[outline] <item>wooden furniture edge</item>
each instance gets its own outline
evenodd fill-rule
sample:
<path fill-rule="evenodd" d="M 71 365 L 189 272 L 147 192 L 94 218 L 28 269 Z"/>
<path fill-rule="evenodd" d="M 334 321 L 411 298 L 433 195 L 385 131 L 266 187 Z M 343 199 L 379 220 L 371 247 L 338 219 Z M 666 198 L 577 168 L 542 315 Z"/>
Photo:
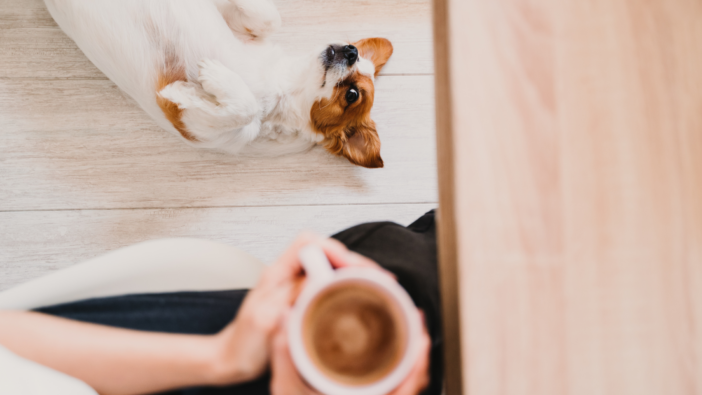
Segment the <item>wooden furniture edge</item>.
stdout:
<path fill-rule="evenodd" d="M 448 0 L 433 0 L 433 22 L 434 44 L 437 158 L 439 197 L 439 206 L 437 212 L 437 228 L 440 284 L 443 316 L 445 391 L 446 395 L 461 395 L 463 389 L 460 337 L 460 324 L 458 282 L 458 264 L 455 214 L 453 132 L 450 77 L 450 65 Z"/>

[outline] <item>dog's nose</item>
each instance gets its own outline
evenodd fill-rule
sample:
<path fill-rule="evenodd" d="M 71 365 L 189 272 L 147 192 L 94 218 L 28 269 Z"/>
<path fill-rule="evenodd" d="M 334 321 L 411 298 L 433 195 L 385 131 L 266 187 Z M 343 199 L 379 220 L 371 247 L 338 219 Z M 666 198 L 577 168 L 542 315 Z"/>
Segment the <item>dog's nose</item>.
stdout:
<path fill-rule="evenodd" d="M 349 66 L 353 65 L 356 61 L 358 58 L 358 51 L 356 47 L 352 45 L 347 45 L 343 47 L 343 50 L 344 56 L 347 60 Z"/>

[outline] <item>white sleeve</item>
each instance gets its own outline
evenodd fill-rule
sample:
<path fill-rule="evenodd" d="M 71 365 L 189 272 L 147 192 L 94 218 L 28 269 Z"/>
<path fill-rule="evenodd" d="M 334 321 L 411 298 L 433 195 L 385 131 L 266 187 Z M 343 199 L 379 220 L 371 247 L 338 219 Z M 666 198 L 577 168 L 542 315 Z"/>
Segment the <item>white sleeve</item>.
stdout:
<path fill-rule="evenodd" d="M 19 357 L 0 345 L 0 394 L 17 395 L 98 395 L 93 389 L 82 381 L 29 360 Z"/>

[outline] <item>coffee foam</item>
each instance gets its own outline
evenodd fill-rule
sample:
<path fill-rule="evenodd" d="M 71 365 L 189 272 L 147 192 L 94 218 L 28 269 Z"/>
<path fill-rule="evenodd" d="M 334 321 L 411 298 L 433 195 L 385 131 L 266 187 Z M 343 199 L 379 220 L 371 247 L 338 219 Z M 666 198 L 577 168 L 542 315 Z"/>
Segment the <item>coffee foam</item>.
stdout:
<path fill-rule="evenodd" d="M 382 379 L 398 365 L 407 347 L 407 331 L 403 316 L 399 307 L 383 290 L 372 284 L 359 280 L 349 280 L 332 286 L 318 294 L 310 305 L 303 319 L 303 333 L 305 347 L 311 359 L 317 368 L 328 377 L 338 382 L 349 385 L 366 385 Z"/>

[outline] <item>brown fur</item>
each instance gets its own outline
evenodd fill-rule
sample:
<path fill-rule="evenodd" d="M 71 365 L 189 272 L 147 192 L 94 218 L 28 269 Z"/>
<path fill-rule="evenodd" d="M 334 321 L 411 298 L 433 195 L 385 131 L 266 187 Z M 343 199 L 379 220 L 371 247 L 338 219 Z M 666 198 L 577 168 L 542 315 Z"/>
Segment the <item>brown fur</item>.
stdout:
<path fill-rule="evenodd" d="M 161 97 L 158 93 L 168 85 L 177 81 L 186 81 L 186 77 L 184 69 L 180 67 L 170 66 L 172 67 L 166 67 L 164 71 L 160 73 L 159 72 L 156 89 L 156 97 L 157 103 L 166 117 L 180 134 L 186 139 L 192 142 L 196 142 L 199 140 L 188 131 L 182 120 L 182 111 L 176 104 L 165 98 Z"/>
<path fill-rule="evenodd" d="M 346 157 L 351 163 L 370 168 L 379 168 L 384 166 L 380 153 L 380 141 L 374 121 L 370 117 L 370 113 L 374 99 L 374 85 L 371 78 L 356 71 L 336 86 L 331 99 L 322 99 L 313 105 L 310 113 L 313 129 L 324 136 L 323 144 L 326 149 L 333 154 Z M 369 59 L 374 63 L 376 76 L 392 54 L 392 46 L 388 40 L 380 38 L 371 38 L 354 43 L 362 57 Z M 352 86 L 357 88 L 360 96 L 357 101 L 349 105 L 346 100 L 346 93 Z"/>
<path fill-rule="evenodd" d="M 375 77 L 377 77 L 383 66 L 387 63 L 393 52 L 393 47 L 389 40 L 382 38 L 367 38 L 359 41 L 353 44 L 358 50 L 361 57 L 371 60 L 375 66 Z"/>

